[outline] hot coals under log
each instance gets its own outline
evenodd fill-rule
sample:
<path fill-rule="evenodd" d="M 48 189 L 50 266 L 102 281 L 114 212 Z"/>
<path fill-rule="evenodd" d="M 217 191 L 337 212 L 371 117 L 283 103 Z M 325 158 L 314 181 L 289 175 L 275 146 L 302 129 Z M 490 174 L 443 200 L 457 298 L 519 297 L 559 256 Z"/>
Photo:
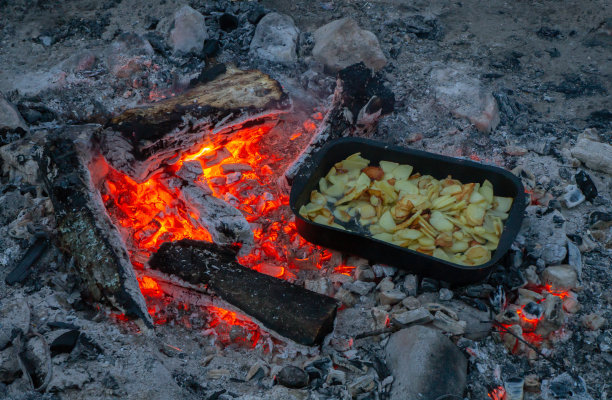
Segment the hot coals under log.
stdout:
<path fill-rule="evenodd" d="M 210 291 L 257 319 L 265 326 L 298 343 L 311 346 L 320 343 L 326 335 L 332 331 L 337 305 L 334 300 L 326 296 L 312 292 L 291 283 L 263 274 L 242 266 L 235 261 L 236 253 L 230 248 L 222 248 L 214 244 L 190 240 L 183 240 L 172 243 L 164 243 L 148 264 L 153 268 L 178 277 L 192 284 L 203 284 Z"/>
<path fill-rule="evenodd" d="M 336 307 L 335 301 L 277 279 L 296 280 L 299 270 L 318 270 L 324 267 L 346 274 L 346 266 L 329 251 L 306 242 L 298 235 L 293 215 L 290 211 L 284 173 L 304 150 L 309 148 L 338 120 L 316 113 L 306 121 L 279 116 L 288 109 L 288 98 L 277 83 L 258 71 L 240 71 L 230 68 L 219 76 L 181 95 L 149 106 L 126 111 L 107 125 L 117 130 L 106 129 L 100 133 L 101 155 L 94 157 L 90 165 L 92 178 L 112 219 L 116 222 L 123 237 L 151 315 L 157 324 L 167 321 L 159 299 L 173 296 L 167 283 L 178 285 L 205 283 L 210 291 L 257 319 L 265 326 L 300 343 L 310 345 L 319 343 L 332 328 Z M 390 110 L 388 102 L 380 101 L 379 92 L 371 82 L 383 83 L 362 66 L 355 67 L 369 78 L 362 83 L 372 90 L 357 90 L 359 85 L 343 83 L 341 73 L 330 113 L 344 115 L 342 135 L 360 129 L 371 133 L 380 115 Z M 167 255 L 170 249 L 183 252 L 202 252 L 198 248 L 170 247 L 169 243 L 185 239 L 216 243 L 209 250 L 237 244 L 241 249 L 236 261 L 224 262 L 216 266 L 192 256 L 189 271 L 201 271 L 189 280 L 170 258 L 159 256 L 151 261 L 155 268 L 179 277 L 175 282 L 149 269 L 148 258 L 157 251 Z M 231 312 L 218 307 L 207 307 L 210 314 L 226 315 Z M 219 317 L 226 322 L 245 326 L 249 320 Z M 225 273 L 211 277 L 209 273 L 214 268 L 224 268 Z M 221 279 L 220 275 L 233 277 L 234 281 Z"/>

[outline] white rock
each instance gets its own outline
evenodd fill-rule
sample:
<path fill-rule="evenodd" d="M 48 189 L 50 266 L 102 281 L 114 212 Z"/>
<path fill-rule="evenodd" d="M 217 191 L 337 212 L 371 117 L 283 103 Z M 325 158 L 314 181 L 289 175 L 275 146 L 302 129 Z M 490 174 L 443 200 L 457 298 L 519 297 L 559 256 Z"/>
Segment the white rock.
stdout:
<path fill-rule="evenodd" d="M 406 296 L 406 294 L 399 290 L 395 289 L 393 290 L 380 292 L 377 296 L 379 304 L 386 305 L 393 305 L 398 303 L 403 300 Z"/>
<path fill-rule="evenodd" d="M 485 89 L 480 80 L 470 76 L 466 66 L 458 65 L 451 67 L 440 67 L 433 70 L 430 75 L 435 92 L 437 100 L 440 104 L 452 111 L 453 114 L 459 117 L 468 119 L 478 130 L 485 133 L 489 133 L 495 129 L 500 121 L 499 110 L 497 102 L 491 93 Z"/>
<path fill-rule="evenodd" d="M 421 307 L 416 309 L 399 313 L 393 315 L 393 318 L 399 323 L 403 325 L 414 324 L 427 324 L 433 320 L 433 316 L 426 309 Z"/>
<path fill-rule="evenodd" d="M 332 71 L 337 71 L 356 63 L 363 62 L 368 67 L 376 71 L 380 70 L 386 65 L 387 61 L 380 47 L 377 37 L 371 32 L 360 28 L 354 19 L 348 17 L 333 21 L 321 27 L 314 32 L 315 45 L 312 52 L 315 59 L 323 64 Z"/>
<path fill-rule="evenodd" d="M 297 58 L 296 50 L 299 31 L 291 17 L 287 15 L 278 13 L 269 13 L 262 18 L 258 24 L 253 38 L 250 45 L 250 54 L 256 57 L 270 61 L 284 63 L 296 62 Z"/>
<path fill-rule="evenodd" d="M 586 134 L 582 134 L 578 139 L 577 143 L 571 151 L 572 155 L 584 163 L 589 168 L 607 173 L 612 175 L 612 146 L 608 144 L 597 141 L 593 138 Z"/>
<path fill-rule="evenodd" d="M 174 54 L 183 54 L 191 52 L 200 52 L 203 48 L 204 42 L 208 37 L 204 16 L 200 13 L 189 6 L 185 5 L 176 12 L 174 16 L 174 27 L 170 30 L 168 38 L 168 43 L 172 49 Z"/>
<path fill-rule="evenodd" d="M 460 335 L 464 333 L 467 325 L 465 321 L 461 320 L 455 320 L 450 317 L 445 313 L 441 311 L 437 311 L 434 316 L 433 325 L 445 332 L 451 333 L 455 335 Z"/>
<path fill-rule="evenodd" d="M 414 326 L 392 334 L 385 350 L 387 365 L 393 374 L 394 380 L 391 390 L 391 400 L 433 399 L 451 397 L 447 394 L 461 399 L 465 388 L 468 363 L 464 355 L 452 341 L 435 329 L 422 326 Z"/>
<path fill-rule="evenodd" d="M 560 265 L 558 266 L 552 266 L 548 267 L 544 270 L 542 274 L 542 278 L 544 282 L 550 284 L 554 290 L 569 290 L 575 288 L 577 284 L 577 274 L 573 267 L 566 265 Z"/>
<path fill-rule="evenodd" d="M 376 288 L 380 291 L 389 291 L 394 289 L 395 285 L 390 277 L 387 277 L 380 281 Z"/>

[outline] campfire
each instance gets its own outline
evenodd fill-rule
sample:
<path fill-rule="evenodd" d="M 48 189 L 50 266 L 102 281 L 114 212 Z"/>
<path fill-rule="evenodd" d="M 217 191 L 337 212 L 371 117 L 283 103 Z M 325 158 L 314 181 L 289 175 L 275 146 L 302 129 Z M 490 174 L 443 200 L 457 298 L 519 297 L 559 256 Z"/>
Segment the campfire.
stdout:
<path fill-rule="evenodd" d="M 605 59 L 590 50 L 606 42 L 608 25 L 587 25 L 588 18 L 570 19 L 576 27 L 533 26 L 531 14 L 559 16 L 538 3 L 528 13 L 505 3 L 473 27 L 473 5 L 418 5 L 326 3 L 278 5 L 282 13 L 268 9 L 271 2 L 221 2 L 155 2 L 147 10 L 117 1 L 107 13 L 78 10 L 79 18 L 34 28 L 23 15 L 43 9 L 50 15 L 77 11 L 0 4 L 7 46 L 0 46 L 0 268 L 0 398 L 31 396 L 74 398 L 314 399 L 401 400 L 406 399 L 589 400 L 598 392 L 605 399 L 612 358 L 608 282 L 611 238 L 609 112 L 601 107 L 611 87 L 596 76 Z M 574 65 L 565 61 L 574 52 L 590 62 L 576 63 L 581 72 L 564 74 L 546 66 L 550 55 L 564 71 Z M 37 60 L 70 57 L 44 71 L 23 58 L 29 45 Z M 502 51 L 508 39 L 507 23 L 524 50 Z M 497 44 L 493 47 L 479 37 L 485 31 Z M 303 29 L 328 21 L 312 33 Z M 506 8 L 517 18 L 508 23 Z"/>

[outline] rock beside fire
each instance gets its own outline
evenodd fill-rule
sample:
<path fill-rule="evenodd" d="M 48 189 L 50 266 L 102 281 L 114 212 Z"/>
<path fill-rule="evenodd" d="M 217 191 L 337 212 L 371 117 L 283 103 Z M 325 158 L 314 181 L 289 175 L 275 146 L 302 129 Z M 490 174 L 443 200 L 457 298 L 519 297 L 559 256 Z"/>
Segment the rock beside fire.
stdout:
<path fill-rule="evenodd" d="M 499 110 L 497 102 L 491 93 L 485 89 L 481 82 L 477 79 L 472 77 L 468 74 L 466 66 L 458 65 L 452 67 L 439 67 L 433 70 L 430 75 L 436 95 L 437 100 L 440 104 L 449 109 L 458 117 L 468 119 L 480 132 L 489 133 L 496 128 L 500 121 Z"/>
<path fill-rule="evenodd" d="M 250 53 L 254 56 L 266 60 L 274 62 L 287 63 L 295 62 L 297 58 L 296 48 L 299 34 L 299 30 L 290 16 L 283 14 L 273 12 L 268 14 L 262 18 L 258 24 L 253 38 L 250 45 Z"/>
<path fill-rule="evenodd" d="M 571 151 L 572 155 L 584 163 L 589 168 L 607 173 L 612 175 L 612 146 L 608 144 L 599 141 L 592 135 L 586 132 L 581 134 L 575 146 Z"/>
<path fill-rule="evenodd" d="M 381 69 L 386 65 L 387 61 L 380 47 L 377 37 L 371 32 L 360 28 L 354 19 L 348 17 L 333 21 L 319 28 L 313 33 L 315 44 L 312 53 L 315 59 L 323 64 L 330 70 L 335 72 L 356 63 L 363 62 L 367 67 L 377 71 Z"/>
<path fill-rule="evenodd" d="M 200 13 L 189 6 L 185 5 L 176 12 L 171 23 L 172 28 L 168 31 L 168 43 L 172 49 L 174 54 L 178 55 L 193 52 L 198 52 L 202 51 L 205 41 L 208 37 L 204 16 Z"/>
<path fill-rule="evenodd" d="M 418 399 L 434 399 L 444 395 L 462 396 L 466 382 L 467 366 L 467 361 L 460 350 L 445 336 L 437 330 L 421 326 L 414 326 L 397 332 L 392 335 L 386 347 L 386 354 L 387 364 L 395 378 L 391 393 L 391 400 Z"/>
<path fill-rule="evenodd" d="M 543 271 L 542 276 L 544 282 L 551 285 L 553 290 L 571 290 L 577 286 L 577 274 L 573 267 L 569 265 L 560 265 L 558 266 L 552 266 L 548 267 Z"/>

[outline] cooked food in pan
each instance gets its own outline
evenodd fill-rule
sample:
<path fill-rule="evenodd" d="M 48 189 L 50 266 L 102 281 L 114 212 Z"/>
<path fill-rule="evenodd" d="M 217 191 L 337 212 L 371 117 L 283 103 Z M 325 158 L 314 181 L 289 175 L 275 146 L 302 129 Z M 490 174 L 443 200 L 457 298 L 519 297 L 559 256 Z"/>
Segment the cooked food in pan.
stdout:
<path fill-rule="evenodd" d="M 463 183 L 449 176 L 441 180 L 414 171 L 412 166 L 382 160 L 378 166 L 370 166 L 370 161 L 361 157 L 359 152 L 335 164 L 326 176 L 319 181 L 319 188 L 311 192 L 309 203 L 301 207 L 299 211 L 301 216 L 316 223 L 349 230 L 458 264 L 476 266 L 488 262 L 491 258 L 491 252 L 497 248 L 503 229 L 503 221 L 507 219 L 513 198 L 495 196 L 492 184 L 487 180 L 481 183 Z"/>

